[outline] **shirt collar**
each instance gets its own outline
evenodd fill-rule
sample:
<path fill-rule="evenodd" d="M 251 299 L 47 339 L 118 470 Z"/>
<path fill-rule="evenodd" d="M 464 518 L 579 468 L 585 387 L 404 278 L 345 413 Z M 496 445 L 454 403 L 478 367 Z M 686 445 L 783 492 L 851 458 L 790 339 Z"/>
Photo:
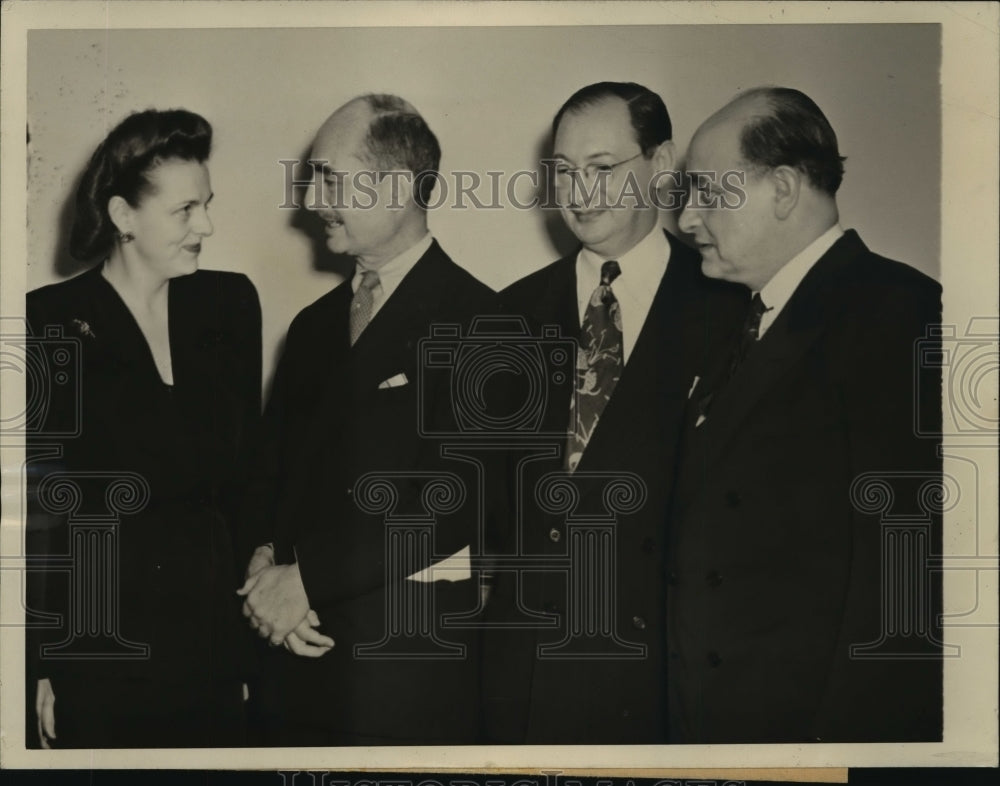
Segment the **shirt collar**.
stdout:
<path fill-rule="evenodd" d="M 433 242 L 433 235 L 428 231 L 419 241 L 395 257 L 385 263 L 377 269 L 380 283 L 384 289 L 389 288 L 400 281 L 428 250 Z M 363 273 L 370 269 L 357 262 L 354 279 L 355 291 Z"/>
<path fill-rule="evenodd" d="M 670 246 L 665 234 L 661 227 L 657 224 L 647 235 L 628 251 L 617 258 L 622 274 L 612 285 L 616 289 L 623 286 L 631 291 L 641 291 L 649 287 L 654 294 L 669 260 Z M 608 259 L 586 248 L 582 248 L 578 256 L 578 262 L 588 268 L 591 274 L 599 280 L 601 267 Z"/>
<path fill-rule="evenodd" d="M 768 315 L 772 322 L 788 301 L 808 272 L 844 233 L 840 225 L 836 223 L 785 264 L 759 292 L 761 299 L 768 310 Z"/>

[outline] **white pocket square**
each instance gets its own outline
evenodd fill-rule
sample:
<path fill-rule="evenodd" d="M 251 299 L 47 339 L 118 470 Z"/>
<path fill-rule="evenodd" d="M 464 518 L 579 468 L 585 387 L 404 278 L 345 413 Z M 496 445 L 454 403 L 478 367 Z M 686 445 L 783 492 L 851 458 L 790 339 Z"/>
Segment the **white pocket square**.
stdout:
<path fill-rule="evenodd" d="M 426 583 L 441 581 L 453 582 L 471 579 L 470 547 L 466 546 L 455 554 L 443 560 L 417 572 L 407 577 L 408 580 Z"/>
<path fill-rule="evenodd" d="M 379 390 L 380 389 L 399 387 L 406 385 L 409 381 L 405 373 L 399 373 L 385 380 L 378 385 Z"/>

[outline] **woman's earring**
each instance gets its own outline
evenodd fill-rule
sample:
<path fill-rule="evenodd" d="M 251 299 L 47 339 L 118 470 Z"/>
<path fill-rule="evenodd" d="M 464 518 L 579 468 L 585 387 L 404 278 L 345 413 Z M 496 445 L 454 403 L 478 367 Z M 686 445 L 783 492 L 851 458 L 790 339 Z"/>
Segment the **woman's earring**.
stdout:
<path fill-rule="evenodd" d="M 118 232 L 117 235 L 119 241 L 124 244 L 130 242 L 134 240 L 134 235 L 130 232 Z"/>

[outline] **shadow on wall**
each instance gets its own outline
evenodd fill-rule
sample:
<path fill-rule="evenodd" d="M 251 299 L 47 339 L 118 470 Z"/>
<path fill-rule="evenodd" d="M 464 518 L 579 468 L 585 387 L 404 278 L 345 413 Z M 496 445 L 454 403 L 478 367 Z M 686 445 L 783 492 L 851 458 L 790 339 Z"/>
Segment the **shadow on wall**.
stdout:
<path fill-rule="evenodd" d="M 75 196 L 84 173 L 81 169 L 66 195 L 58 215 L 56 231 L 57 235 L 57 241 L 54 247 L 54 258 L 52 262 L 52 267 L 56 274 L 62 278 L 72 277 L 92 267 L 101 260 L 93 260 L 81 261 L 73 258 L 70 253 L 70 238 L 75 212 Z"/>

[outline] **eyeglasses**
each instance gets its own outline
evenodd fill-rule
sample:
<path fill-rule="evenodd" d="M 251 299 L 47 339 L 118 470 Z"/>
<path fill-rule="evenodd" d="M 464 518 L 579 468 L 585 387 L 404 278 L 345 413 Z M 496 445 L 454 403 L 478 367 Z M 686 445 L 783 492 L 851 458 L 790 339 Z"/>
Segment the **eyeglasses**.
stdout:
<path fill-rule="evenodd" d="M 554 171 L 557 184 L 563 185 L 571 181 L 575 181 L 582 176 L 591 181 L 603 174 L 608 178 L 619 167 L 631 162 L 645 154 L 641 152 L 629 158 L 615 163 L 592 163 L 582 167 L 571 167 L 563 163 L 557 163 Z"/>

